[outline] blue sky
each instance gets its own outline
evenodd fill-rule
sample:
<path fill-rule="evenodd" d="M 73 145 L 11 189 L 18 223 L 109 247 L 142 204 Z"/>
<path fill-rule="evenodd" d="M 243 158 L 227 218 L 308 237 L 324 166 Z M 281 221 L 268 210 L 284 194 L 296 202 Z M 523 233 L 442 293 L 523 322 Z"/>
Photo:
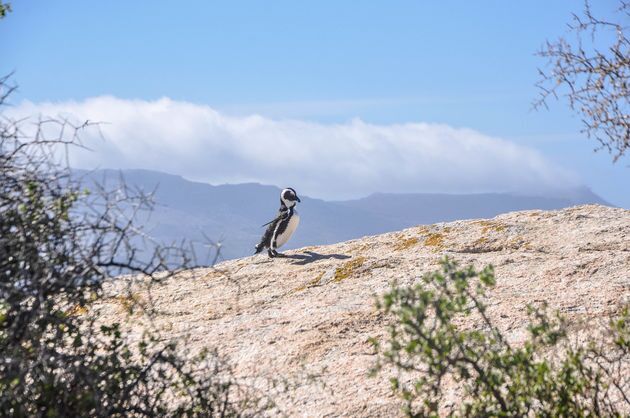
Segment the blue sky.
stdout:
<path fill-rule="evenodd" d="M 468 137 L 464 130 L 454 134 L 447 129 L 467 129 L 498 140 L 497 146 L 504 147 L 503 141 L 542 155 L 546 167 L 543 174 L 535 157 L 514 178 L 514 190 L 526 185 L 528 176 L 575 178 L 614 204 L 630 208 L 630 170 L 627 158 L 613 165 L 607 152 L 592 153 L 596 144 L 580 134 L 581 122 L 562 103 L 551 103 L 550 111 L 531 111 L 531 104 L 536 95 L 537 68 L 545 63 L 533 54 L 548 40 L 564 34 L 571 12 L 579 12 L 581 1 L 507 1 L 454 2 L 404 1 L 339 2 L 251 1 L 210 2 L 114 1 L 109 2 L 14 0 L 12 14 L 0 24 L 0 73 L 13 72 L 20 89 L 12 101 L 18 106 L 26 100 L 39 112 L 41 103 L 74 104 L 80 118 L 90 99 L 106 96 L 141 105 L 167 98 L 176 104 L 167 110 L 181 116 L 192 108 L 177 105 L 186 104 L 217 112 L 236 126 L 222 139 L 247 148 L 246 140 L 234 134 L 256 114 L 265 120 L 246 131 L 260 143 L 276 133 L 289 131 L 299 143 L 302 129 L 311 131 L 303 137 L 316 138 L 315 132 L 346 138 L 333 127 L 354 132 L 356 119 L 368 125 L 368 134 L 379 148 L 378 138 L 385 137 L 393 159 L 399 162 L 411 145 L 398 145 L 393 134 L 395 126 L 407 126 L 403 136 L 420 132 L 412 124 L 424 123 L 436 127 L 430 132 L 436 139 L 458 135 L 457 144 L 464 144 Z M 265 176 L 273 163 L 263 161 L 241 178 L 234 171 L 221 175 L 198 170 L 187 172 L 186 154 L 182 154 L 181 167 L 171 163 L 167 168 L 190 177 L 212 181 L 258 180 L 265 182 L 291 182 L 290 175 Z M 414 182 L 412 176 L 429 175 L 412 169 L 413 161 L 406 158 L 408 177 L 392 175 L 378 187 L 401 191 L 428 191 L 428 182 Z M 506 184 L 488 181 L 509 169 L 499 163 L 500 155 L 487 162 L 503 168 L 473 175 L 480 183 L 465 190 L 506 189 Z M 468 159 L 482 158 L 488 151 L 462 146 L 452 153 L 470 153 L 452 161 L 453 170 Z M 313 172 L 295 170 L 296 180 L 314 194 L 320 191 L 305 178 L 326 179 Z M 314 154 L 324 168 L 352 155 L 330 154 Z M 199 129 L 210 129 L 190 136 L 184 148 L 209 136 L 217 130 L 200 123 Z M 120 121 L 115 103 L 98 117 Z M 607 0 L 597 3 L 602 13 L 610 13 L 616 2 Z M 355 181 L 347 186 L 370 193 L 367 182 Z M 236 165 L 252 165 L 252 161 L 227 153 Z M 133 127 L 126 125 L 124 142 L 133 141 Z M 444 184 L 443 191 L 462 191 L 459 187 Z M 99 165 L 109 165 L 120 158 L 100 160 Z M 383 173 L 396 164 L 390 160 L 382 166 Z M 154 169 L 163 166 L 156 151 Z M 461 183 L 461 178 L 447 173 L 445 177 Z M 281 121 L 298 121 L 301 125 L 282 125 Z M 380 165 L 369 155 L 363 162 Z M 291 169 L 283 166 L 274 168 L 289 174 Z M 138 166 L 146 165 L 146 157 L 135 162 Z M 61 105 L 47 110 L 70 109 Z M 341 154 L 354 148 L 333 150 Z M 155 147 L 162 147 L 157 133 Z M 313 150 L 320 143 L 311 139 Z"/>

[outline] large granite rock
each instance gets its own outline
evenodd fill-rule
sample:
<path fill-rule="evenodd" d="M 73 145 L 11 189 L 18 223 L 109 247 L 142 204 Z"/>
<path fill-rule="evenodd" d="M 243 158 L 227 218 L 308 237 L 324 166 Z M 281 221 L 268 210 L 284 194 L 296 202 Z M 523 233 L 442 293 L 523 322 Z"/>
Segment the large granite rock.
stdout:
<path fill-rule="evenodd" d="M 464 265 L 495 265 L 497 284 L 488 296 L 489 314 L 516 344 L 526 336 L 526 305 L 544 302 L 565 315 L 572 324 L 602 322 L 617 312 L 622 304 L 630 302 L 630 211 L 596 205 L 587 205 L 556 211 L 529 211 L 508 213 L 488 220 L 467 220 L 414 227 L 398 232 L 366 237 L 329 246 L 309 247 L 287 252 L 288 258 L 270 259 L 262 255 L 223 262 L 214 267 L 184 273 L 162 285 L 153 287 L 150 295 L 159 313 L 154 322 L 172 339 L 189 334 L 188 346 L 197 349 L 215 347 L 230 360 L 238 376 L 258 377 L 257 382 L 280 377 L 300 383 L 291 395 L 277 399 L 281 408 L 289 416 L 396 416 L 400 414 L 398 398 L 392 396 L 386 376 L 371 378 L 367 374 L 375 359 L 368 338 L 386 335 L 386 319 L 375 310 L 375 297 L 386 291 L 394 281 L 404 285 L 414 283 L 425 273 L 439 268 L 439 261 L 445 254 Z M 117 301 L 100 305 L 101 313 L 111 319 L 127 320 Z M 311 382 L 304 377 L 309 374 L 320 376 Z"/>

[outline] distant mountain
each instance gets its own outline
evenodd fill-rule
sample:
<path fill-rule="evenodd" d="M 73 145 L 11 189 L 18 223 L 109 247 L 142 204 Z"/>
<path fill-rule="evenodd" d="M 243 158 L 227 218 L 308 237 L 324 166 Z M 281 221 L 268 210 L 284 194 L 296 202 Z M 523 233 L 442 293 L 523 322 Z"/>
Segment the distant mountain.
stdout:
<path fill-rule="evenodd" d="M 148 192 L 154 192 L 155 209 L 150 216 L 142 220 L 148 233 L 159 241 L 169 243 L 184 240 L 194 242 L 197 252 L 204 253 L 205 236 L 222 242 L 222 258 L 229 259 L 250 255 L 264 229 L 260 226 L 274 217 L 279 206 L 279 188 L 252 183 L 216 186 L 187 180 L 180 176 L 146 170 L 102 170 L 90 171 L 76 170 L 76 176 L 84 179 L 86 187 L 91 188 L 92 182 L 105 183 L 108 188 L 117 187 L 121 176 L 127 185 Z M 562 197 L 519 196 L 501 193 L 465 195 L 431 194 L 395 194 L 377 193 L 361 199 L 332 202 L 300 195 L 302 202 L 298 207 L 302 221 L 295 235 L 288 244 L 287 249 L 335 243 L 359 237 L 393 231 L 416 225 L 471 218 L 491 217 L 504 212 L 529 209 L 558 209 L 578 204 L 593 203 L 607 204 L 600 198 L 585 188 L 568 192 Z"/>
<path fill-rule="evenodd" d="M 587 187 L 563 192 L 562 196 L 553 197 L 549 196 L 523 196 L 505 193 L 461 194 L 397 194 L 377 193 L 361 199 L 347 201 L 333 202 L 348 207 L 357 208 L 379 216 L 383 216 L 395 222 L 402 228 L 420 224 L 429 224 L 464 219 L 493 217 L 499 214 L 508 212 L 531 209 L 539 209 L 543 210 L 558 209 L 577 205 L 594 203 L 611 206 Z"/>

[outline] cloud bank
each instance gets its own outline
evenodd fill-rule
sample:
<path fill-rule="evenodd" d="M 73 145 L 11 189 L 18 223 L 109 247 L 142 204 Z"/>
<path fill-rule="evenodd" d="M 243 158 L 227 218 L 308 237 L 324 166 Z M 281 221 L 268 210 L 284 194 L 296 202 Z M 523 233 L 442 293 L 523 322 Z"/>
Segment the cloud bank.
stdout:
<path fill-rule="evenodd" d="M 356 119 L 342 124 L 325 124 L 296 120 L 276 120 L 255 115 L 243 117 L 228 116 L 209 107 L 165 98 L 154 101 L 128 100 L 105 96 L 78 102 L 42 103 L 25 102 L 7 112 L 10 117 L 39 116 L 63 116 L 78 122 L 86 120 L 104 122 L 100 127 L 103 137 L 92 131 L 85 132 L 84 141 L 93 151 L 73 150 L 70 155 L 70 163 L 77 168 L 143 168 L 163 171 L 214 184 L 252 182 L 294 187 L 302 194 L 330 199 L 339 199 L 364 196 L 374 192 L 433 192 L 462 193 L 511 191 L 523 193 L 538 192 L 577 186 L 577 180 L 574 174 L 552 164 L 534 150 L 468 129 L 461 129 L 439 124 L 415 123 L 376 125 Z"/>

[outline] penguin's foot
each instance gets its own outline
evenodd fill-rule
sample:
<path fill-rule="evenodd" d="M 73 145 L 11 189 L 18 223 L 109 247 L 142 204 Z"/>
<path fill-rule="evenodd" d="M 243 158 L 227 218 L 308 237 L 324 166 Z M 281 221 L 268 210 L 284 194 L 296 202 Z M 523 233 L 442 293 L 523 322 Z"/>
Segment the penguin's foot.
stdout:
<path fill-rule="evenodd" d="M 278 256 L 280 254 L 274 249 L 268 249 L 268 254 L 270 258 L 273 258 Z"/>

